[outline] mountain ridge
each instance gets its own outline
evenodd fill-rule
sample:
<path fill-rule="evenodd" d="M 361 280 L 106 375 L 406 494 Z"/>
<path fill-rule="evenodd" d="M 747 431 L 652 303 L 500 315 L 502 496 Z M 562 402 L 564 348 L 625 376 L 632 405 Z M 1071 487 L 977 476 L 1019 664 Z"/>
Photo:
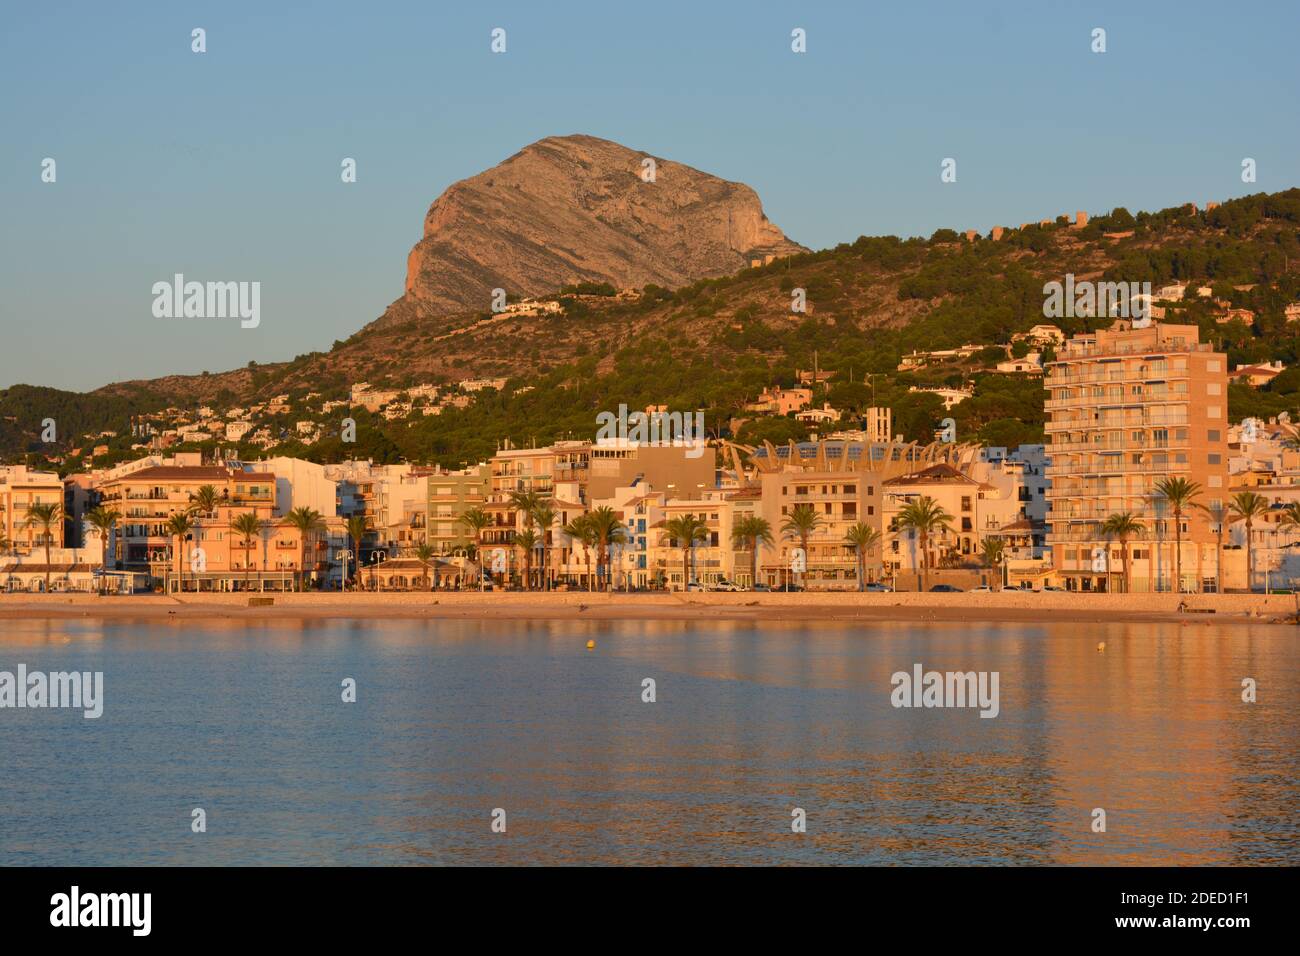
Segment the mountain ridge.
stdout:
<path fill-rule="evenodd" d="M 699 279 L 734 273 L 753 258 L 807 252 L 767 219 L 758 196 L 751 187 L 591 135 L 550 136 L 528 145 L 495 166 L 451 185 L 433 201 L 425 215 L 422 236 L 408 255 L 403 302 L 425 315 L 489 309 L 495 288 L 515 297 L 535 296 L 580 282 L 607 283 L 619 288 L 640 288 L 649 284 L 677 287 Z M 379 327 L 401 320 L 388 312 L 372 323 Z"/>

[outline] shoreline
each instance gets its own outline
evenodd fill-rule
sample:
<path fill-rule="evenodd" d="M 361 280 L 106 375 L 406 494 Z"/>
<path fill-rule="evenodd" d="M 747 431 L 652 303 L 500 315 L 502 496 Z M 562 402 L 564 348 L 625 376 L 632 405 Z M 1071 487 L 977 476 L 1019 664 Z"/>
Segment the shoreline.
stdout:
<path fill-rule="evenodd" d="M 867 594 L 852 592 L 758 593 L 614 594 L 571 592 L 402 592 L 382 594 L 298 593 L 274 594 L 271 606 L 249 606 L 247 594 L 99 596 L 92 594 L 0 594 L 0 620 L 83 619 L 142 620 L 211 619 L 257 622 L 290 620 L 361 619 L 716 621 L 1097 623 L 1264 624 L 1294 625 L 1299 601 L 1295 595 L 1198 594 L 1182 596 L 1191 611 L 1177 611 L 1180 596 L 1165 594 L 1122 595 L 1057 593 L 919 594 L 914 592 Z"/>

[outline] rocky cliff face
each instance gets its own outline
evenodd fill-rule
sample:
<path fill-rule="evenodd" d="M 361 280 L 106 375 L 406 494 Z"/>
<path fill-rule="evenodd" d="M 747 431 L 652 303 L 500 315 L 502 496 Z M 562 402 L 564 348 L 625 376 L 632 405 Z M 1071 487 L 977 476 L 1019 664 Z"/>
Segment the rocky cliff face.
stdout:
<path fill-rule="evenodd" d="M 546 138 L 527 147 L 495 167 L 451 186 L 431 206 L 424 221 L 424 235 L 409 254 L 405 295 L 379 323 L 394 321 L 413 310 L 427 314 L 489 310 L 495 287 L 520 297 L 545 294 L 577 281 L 607 282 L 620 289 L 653 283 L 674 289 L 702 278 L 734 273 L 758 257 L 806 252 L 765 217 L 757 193 L 743 184 L 726 181 L 681 164 L 655 158 L 654 182 L 645 181 L 642 174 L 648 154 L 588 135 Z"/>

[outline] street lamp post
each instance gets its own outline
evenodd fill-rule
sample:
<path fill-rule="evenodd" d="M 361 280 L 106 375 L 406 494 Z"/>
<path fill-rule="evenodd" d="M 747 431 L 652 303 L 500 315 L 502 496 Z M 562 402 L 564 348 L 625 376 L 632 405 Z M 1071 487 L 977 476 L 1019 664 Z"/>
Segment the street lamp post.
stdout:
<path fill-rule="evenodd" d="M 372 554 L 373 567 L 372 572 L 376 594 L 380 592 L 381 588 L 378 576 L 378 564 L 386 559 L 386 554 L 382 552 L 377 551 Z"/>
<path fill-rule="evenodd" d="M 336 552 L 336 559 L 342 561 L 343 565 L 343 575 L 341 583 L 341 591 L 346 592 L 346 582 L 347 576 L 348 560 L 353 557 L 353 552 L 349 549 L 341 549 Z"/>

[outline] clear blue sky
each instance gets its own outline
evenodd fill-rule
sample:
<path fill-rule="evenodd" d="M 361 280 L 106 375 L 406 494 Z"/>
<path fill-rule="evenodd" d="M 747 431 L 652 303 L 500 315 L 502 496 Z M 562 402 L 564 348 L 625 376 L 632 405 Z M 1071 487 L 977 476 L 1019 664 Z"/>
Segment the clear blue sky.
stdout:
<path fill-rule="evenodd" d="M 8 4 L 0 16 L 0 387 L 20 382 L 86 389 L 119 379 L 224 369 L 328 347 L 379 315 L 402 290 L 406 258 L 429 204 L 445 188 L 545 136 L 583 131 L 753 185 L 774 222 L 803 244 L 819 248 L 867 234 L 927 235 L 939 226 L 985 229 L 1066 212 L 1151 209 L 1300 185 L 1299 3 L 1252 3 L 932 3 L 600 2 L 96 3 Z M 262 325 L 244 331 L 235 321 L 154 319 L 150 286 L 179 272 L 197 279 L 261 281 Z M 958 159 L 958 183 L 941 184 L 938 164 L 947 156 Z M 358 184 L 339 182 L 343 157 L 358 161 Z M 1241 158 L 1258 160 L 1257 184 L 1240 182 Z M 506 28 L 508 53 L 491 54 L 489 32 Z M 789 50 L 793 27 L 807 29 L 808 53 Z M 193 27 L 206 28 L 208 52 L 190 52 Z M 40 183 L 44 157 L 57 160 L 57 184 Z M 1107 53 L 1090 52 L 1092 28 L 1107 30 Z"/>

